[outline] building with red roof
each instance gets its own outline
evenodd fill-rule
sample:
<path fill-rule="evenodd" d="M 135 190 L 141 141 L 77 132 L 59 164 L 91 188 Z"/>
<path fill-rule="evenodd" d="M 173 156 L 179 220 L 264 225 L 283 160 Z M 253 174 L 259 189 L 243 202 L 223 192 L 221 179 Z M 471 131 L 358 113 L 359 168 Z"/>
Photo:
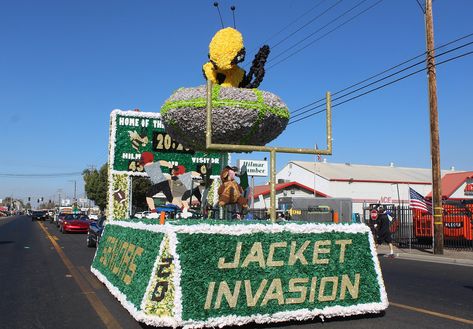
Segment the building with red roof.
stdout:
<path fill-rule="evenodd" d="M 473 171 L 468 171 L 466 172 L 462 172 L 446 174 L 442 177 L 441 182 L 441 187 L 442 199 L 457 200 L 461 200 L 473 198 Z M 432 199 L 432 191 L 425 197 Z"/>

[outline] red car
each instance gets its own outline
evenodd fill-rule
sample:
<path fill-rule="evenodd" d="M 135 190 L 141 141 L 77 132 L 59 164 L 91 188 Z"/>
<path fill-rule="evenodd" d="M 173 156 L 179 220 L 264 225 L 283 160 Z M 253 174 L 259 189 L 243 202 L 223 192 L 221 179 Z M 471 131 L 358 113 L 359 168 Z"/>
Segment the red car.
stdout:
<path fill-rule="evenodd" d="M 87 233 L 89 229 L 90 222 L 88 216 L 84 215 L 76 214 L 67 214 L 63 219 L 60 224 L 60 230 L 63 234 L 69 232 L 74 232 Z"/>

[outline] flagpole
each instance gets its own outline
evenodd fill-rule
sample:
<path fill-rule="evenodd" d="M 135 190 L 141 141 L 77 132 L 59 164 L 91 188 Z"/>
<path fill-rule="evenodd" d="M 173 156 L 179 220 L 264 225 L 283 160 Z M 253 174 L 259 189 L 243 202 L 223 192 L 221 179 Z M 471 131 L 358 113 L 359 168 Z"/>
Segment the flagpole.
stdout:
<path fill-rule="evenodd" d="M 410 198 L 410 186 L 411 185 L 407 184 L 408 188 L 408 192 L 409 200 L 408 206 L 411 210 L 410 212 L 410 216 L 409 221 L 410 219 L 409 237 L 409 252 L 411 252 L 412 238 L 412 232 L 414 224 L 413 222 L 413 218 L 412 209 L 410 205 L 411 201 L 410 203 L 411 196 Z"/>

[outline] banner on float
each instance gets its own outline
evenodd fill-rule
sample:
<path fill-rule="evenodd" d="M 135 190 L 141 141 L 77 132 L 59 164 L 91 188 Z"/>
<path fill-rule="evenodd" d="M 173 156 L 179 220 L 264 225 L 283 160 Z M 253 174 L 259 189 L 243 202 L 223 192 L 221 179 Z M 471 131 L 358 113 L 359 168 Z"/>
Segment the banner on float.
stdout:
<path fill-rule="evenodd" d="M 368 228 L 363 224 L 341 225 L 299 224 L 241 224 L 215 225 L 202 222 L 191 225 L 170 224 L 156 225 L 151 221 L 140 222 L 130 221 L 115 221 L 107 225 L 91 269 L 137 320 L 156 326 L 181 326 L 192 327 L 236 325 L 253 322 L 264 323 L 294 320 L 307 320 L 318 316 L 329 317 L 379 312 L 387 308 L 388 303 L 384 285 L 372 238 Z"/>

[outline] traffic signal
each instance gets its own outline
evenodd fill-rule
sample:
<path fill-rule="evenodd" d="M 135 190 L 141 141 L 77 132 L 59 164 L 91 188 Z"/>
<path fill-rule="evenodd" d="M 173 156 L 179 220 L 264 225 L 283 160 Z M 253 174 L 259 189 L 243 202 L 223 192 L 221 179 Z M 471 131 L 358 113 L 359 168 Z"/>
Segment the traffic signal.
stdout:
<path fill-rule="evenodd" d="M 28 197 L 28 202 L 32 201 L 31 200 L 31 197 Z"/>

